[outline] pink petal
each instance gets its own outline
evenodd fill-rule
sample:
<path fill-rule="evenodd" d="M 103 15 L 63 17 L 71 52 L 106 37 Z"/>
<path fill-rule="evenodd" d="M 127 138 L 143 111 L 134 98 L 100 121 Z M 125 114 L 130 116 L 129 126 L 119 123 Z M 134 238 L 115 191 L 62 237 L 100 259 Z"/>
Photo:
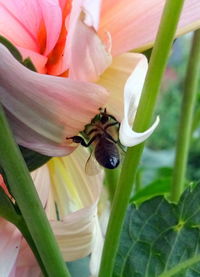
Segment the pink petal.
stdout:
<path fill-rule="evenodd" d="M 59 2 L 61 9 L 63 9 L 65 5 L 68 0 L 59 0 Z"/>
<path fill-rule="evenodd" d="M 76 80 L 89 81 L 95 81 L 104 70 L 110 65 L 111 61 L 111 57 L 105 48 L 102 42 L 96 34 L 95 29 L 98 25 L 98 15 L 100 7 L 99 0 L 95 6 L 95 4 L 91 5 L 90 1 L 84 1 L 81 0 L 77 1 L 73 1 L 72 5 L 72 9 L 70 15 L 66 20 L 66 28 L 68 32 L 66 44 L 63 54 L 63 58 L 56 65 L 51 68 L 50 74 L 58 75 L 69 69 L 69 77 Z M 94 14 L 92 14 L 92 9 L 94 6 Z"/>
<path fill-rule="evenodd" d="M 44 55 L 48 55 L 55 45 L 58 39 L 61 30 L 62 22 L 62 12 L 60 6 L 60 4 L 58 0 L 49 1 L 43 0 L 37 0 L 39 5 L 41 9 L 42 14 L 46 29 L 46 45 Z"/>
<path fill-rule="evenodd" d="M 9 276 L 13 270 L 14 270 L 17 257 L 21 243 L 22 237 L 20 233 L 13 224 L 12 224 L 1 218 L 0 219 L 0 269 L 0 276 Z"/>
<path fill-rule="evenodd" d="M 20 250 L 17 257 L 15 268 L 15 273 L 14 271 L 13 277 L 39 277 L 41 273 L 40 267 L 39 266 L 30 248 L 25 240 L 23 238 L 21 245 Z M 12 277 L 12 276 L 10 276 L 8 277 Z"/>
<path fill-rule="evenodd" d="M 42 15 L 39 7 L 37 1 L 33 0 L 25 1 L 27 0 L 15 1 L 10 0 L 4 1 L 5 0 L 0 0 L 0 33 L 7 38 L 14 44 L 17 46 L 23 47 L 33 51 L 39 51 L 39 46 L 37 40 L 37 36 L 41 21 Z"/>
<path fill-rule="evenodd" d="M 30 0 L 12 1 L 10 0 L 6 1 L 0 0 L 0 33 L 7 38 L 13 43 L 17 46 L 30 50 L 34 51 L 38 53 L 42 50 L 44 51 L 44 55 L 48 55 L 55 45 L 58 39 L 60 33 L 62 22 L 62 12 L 60 6 L 59 0 L 48 1 L 44 0 Z M 44 24 L 45 28 L 45 32 L 42 39 L 45 41 L 45 49 L 41 49 L 39 38 L 40 33 L 42 24 Z"/>
<path fill-rule="evenodd" d="M 19 47 L 17 47 L 21 54 L 22 54 L 23 58 L 23 59 L 30 58 L 36 68 L 37 72 L 45 74 L 46 73 L 46 69 L 45 66 L 47 61 L 47 57 L 46 57 L 35 52 L 31 50 L 25 48 Z"/>
<path fill-rule="evenodd" d="M 66 137 L 71 137 L 83 130 L 85 125 L 90 122 L 93 117 L 99 112 L 98 108 L 104 105 L 107 99 L 108 94 L 105 89 L 94 84 L 84 82 L 74 81 L 67 78 L 56 77 L 37 73 L 29 70 L 16 61 L 7 49 L 2 45 L 0 45 L 0 86 L 1 90 L 0 97 L 1 102 L 9 112 L 17 119 L 17 123 L 21 122 L 27 126 L 26 130 L 20 129 L 21 133 L 21 140 L 27 140 L 31 141 L 31 137 L 23 138 L 24 132 L 27 136 L 27 131 L 30 127 L 36 133 L 32 141 L 40 146 L 40 140 L 41 136 L 51 141 L 61 147 L 60 150 L 67 145 Z M 48 154 L 51 155 L 51 144 L 46 143 L 46 147 L 50 146 Z M 38 133 L 38 142 L 34 141 Z M 34 144 L 31 148 L 36 150 Z M 66 149 L 63 154 L 70 151 Z M 25 146 L 26 143 L 21 144 Z"/>
<path fill-rule="evenodd" d="M 142 4 L 140 0 L 128 1 L 130 0 L 117 0 L 119 1 L 111 0 L 109 1 L 103 0 L 101 18 L 99 32 L 102 37 L 105 31 L 110 32 L 113 44 L 112 51 L 112 55 L 118 55 L 129 50 L 138 48 L 143 49 L 150 47 L 155 39 L 163 8 L 165 1 L 163 0 L 156 0 L 146 1 Z M 179 34 L 199 27 L 200 25 L 200 0 L 186 0 L 184 8 L 179 25 Z"/>

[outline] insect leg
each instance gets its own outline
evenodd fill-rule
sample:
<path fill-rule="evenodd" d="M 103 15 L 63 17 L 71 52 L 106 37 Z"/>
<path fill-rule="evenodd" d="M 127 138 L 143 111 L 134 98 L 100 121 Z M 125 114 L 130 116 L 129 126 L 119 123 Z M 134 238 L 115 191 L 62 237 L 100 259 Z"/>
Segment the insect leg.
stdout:
<path fill-rule="evenodd" d="M 98 131 L 98 128 L 93 128 L 95 129 L 91 129 L 89 132 L 85 132 L 86 135 L 88 136 L 92 134 L 94 132 Z"/>
<path fill-rule="evenodd" d="M 106 125 L 104 129 L 106 130 L 108 128 L 115 125 L 119 124 L 119 125 L 121 124 L 117 121 L 113 123 L 109 123 L 107 126 Z"/>
<path fill-rule="evenodd" d="M 71 140 L 75 143 L 79 143 L 84 146 L 85 146 L 86 148 L 87 144 L 81 136 L 72 136 L 74 137 L 65 138 L 68 139 L 73 139 Z"/>
<path fill-rule="evenodd" d="M 90 146 L 93 141 L 94 143 L 94 140 L 98 137 L 102 135 L 99 134 L 95 135 L 87 144 L 85 141 L 81 136 L 76 136 L 68 138 L 65 139 L 71 139 L 74 141 L 72 142 L 79 143 L 83 146 L 85 147 L 89 147 Z"/>

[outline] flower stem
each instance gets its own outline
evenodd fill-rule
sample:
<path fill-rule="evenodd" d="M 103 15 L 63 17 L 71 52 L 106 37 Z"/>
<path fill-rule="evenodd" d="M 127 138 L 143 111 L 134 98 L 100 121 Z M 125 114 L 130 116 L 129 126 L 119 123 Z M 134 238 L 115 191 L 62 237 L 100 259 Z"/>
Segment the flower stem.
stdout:
<path fill-rule="evenodd" d="M 189 147 L 190 143 L 194 110 L 195 103 L 197 92 L 199 75 L 200 71 L 200 29 L 194 32 L 192 45 L 186 75 L 185 81 L 184 96 L 183 94 L 181 113 L 178 134 L 176 149 L 176 154 L 173 175 L 171 191 L 169 199 L 173 202 L 178 202 L 180 196 L 183 191 L 184 187 L 184 182 L 185 178 L 188 155 Z"/>
<path fill-rule="evenodd" d="M 120 170 L 121 169 L 117 168 L 113 170 L 109 169 L 105 169 L 105 178 L 104 182 L 109 194 L 109 196 L 111 203 L 112 203 L 114 196 L 116 188 L 116 186 L 118 182 L 120 171 Z"/>
<path fill-rule="evenodd" d="M 180 15 L 183 6 L 184 0 L 175 1 L 173 0 L 167 0 L 164 9 L 159 29 L 151 57 L 149 67 L 144 86 L 140 102 L 134 123 L 134 130 L 140 132 L 144 131 L 149 127 L 153 113 L 163 74 L 167 61 Z M 99 277 L 108 277 L 112 276 L 113 267 L 119 242 L 121 231 L 133 186 L 138 165 L 144 148 L 144 144 L 141 144 L 128 149 L 126 154 L 118 184 L 115 194 L 105 240 L 104 248 L 101 263 Z"/>
<path fill-rule="evenodd" d="M 25 163 L 17 146 L 14 140 L 6 119 L 2 106 L 0 104 L 0 163 L 3 168 L 6 175 L 7 181 L 9 184 L 10 190 L 16 201 L 37 249 L 43 264 L 49 277 L 52 276 L 66 277 L 70 275 L 63 260 L 56 241 L 45 213 Z"/>

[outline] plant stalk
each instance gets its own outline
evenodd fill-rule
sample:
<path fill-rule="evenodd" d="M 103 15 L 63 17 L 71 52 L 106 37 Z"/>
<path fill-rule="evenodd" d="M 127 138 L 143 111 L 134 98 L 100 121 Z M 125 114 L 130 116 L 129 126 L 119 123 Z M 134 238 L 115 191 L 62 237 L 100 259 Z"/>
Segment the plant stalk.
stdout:
<path fill-rule="evenodd" d="M 184 2 L 184 0 L 177 1 L 171 0 L 167 0 L 165 5 L 158 32 L 152 53 L 149 66 L 143 90 L 133 127 L 135 131 L 142 132 L 146 130 L 149 127 L 155 106 L 160 87 L 163 74 L 168 58 L 175 34 L 176 29 Z M 144 148 L 144 143 L 128 149 L 122 168 L 121 173 L 115 194 L 105 240 L 101 263 L 99 277 L 111 277 L 112 275 L 114 264 L 121 232 L 134 182 L 138 165 Z"/>
<path fill-rule="evenodd" d="M 16 201 L 28 229 L 31 235 L 47 273 L 49 277 L 52 276 L 66 277 L 70 276 L 67 269 L 48 221 L 34 185 L 24 161 L 19 150 L 19 149 L 14 140 L 10 129 L 2 106 L 0 104 L 0 163 L 4 170 L 10 190 Z"/>
<path fill-rule="evenodd" d="M 194 32 L 194 33 L 190 55 L 186 73 L 184 91 L 182 102 L 181 113 L 179 125 L 177 141 L 176 146 L 176 152 L 172 183 L 170 195 L 169 199 L 173 202 L 178 202 L 179 199 L 184 189 L 186 170 L 190 141 L 191 137 L 192 127 L 194 112 L 195 102 L 197 94 L 198 84 L 200 69 L 200 29 Z"/>

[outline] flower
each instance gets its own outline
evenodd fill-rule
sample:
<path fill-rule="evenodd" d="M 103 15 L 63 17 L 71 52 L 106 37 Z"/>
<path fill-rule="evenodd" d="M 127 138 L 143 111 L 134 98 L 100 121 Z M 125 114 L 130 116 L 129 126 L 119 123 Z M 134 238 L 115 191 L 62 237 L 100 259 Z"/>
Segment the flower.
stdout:
<path fill-rule="evenodd" d="M 5 109 L 18 143 L 42 153 L 54 156 L 66 155 L 72 152 L 75 148 L 67 144 L 65 138 L 79 133 L 98 111 L 99 107 L 106 106 L 109 112 L 122 121 L 121 126 L 120 138 L 124 145 L 128 146 L 139 143 L 149 136 L 158 123 L 158 118 L 150 129 L 142 134 L 133 133 L 130 126 L 136 111 L 147 68 L 147 61 L 142 54 L 124 53 L 129 50 L 139 48 L 147 49 L 154 40 L 164 0 L 147 1 L 141 5 L 139 0 L 130 1 L 124 0 L 115 1 L 109 0 L 102 1 L 82 0 L 73 1 L 61 0 L 36 0 L 6 1 L 0 0 L 0 33 L 14 44 L 21 51 L 23 58 L 30 57 L 37 69 L 38 73 L 30 71 L 19 63 L 14 58 L 4 46 L 0 44 L 0 100 Z M 38 170 L 33 177 L 35 184 L 43 182 L 37 189 L 44 189 L 44 193 L 41 197 L 54 231 L 66 260 L 76 259 L 91 252 L 93 244 L 93 237 L 100 232 L 97 217 L 97 208 L 102 180 L 101 176 L 89 177 L 84 174 L 84 167 L 87 150 L 78 147 L 72 154 L 63 158 L 53 158 L 48 165 Z M 26 262 L 21 260 L 27 248 L 21 236 L 12 225 L 1 222 L 15 236 L 11 243 L 12 262 L 9 266 L 11 275 L 14 271 L 15 277 L 19 268 L 26 270 L 26 276 L 31 276 L 30 272 L 35 265 L 35 260 L 31 258 Z M 187 0 L 178 34 L 185 32 L 188 25 L 192 29 L 199 27 L 199 1 Z M 55 203 L 58 205 L 60 219 L 57 218 Z M 123 94 L 125 90 L 125 104 L 123 109 Z M 42 182 L 39 172 L 45 177 Z M 8 237 L 4 237 L 5 241 L 9 242 Z M 21 248 L 18 252 L 16 246 Z M 23 274 L 20 270 L 19 277 Z M 100 15 L 101 1 L 102 10 Z"/>
<path fill-rule="evenodd" d="M 66 155 L 76 149 L 68 144 L 65 138 L 75 135 L 85 128 L 84 127 L 98 112 L 98 107 L 109 106 L 109 112 L 113 113 L 116 105 L 111 104 L 113 98 L 123 99 L 123 89 L 119 94 L 113 89 L 117 86 L 108 85 L 113 80 L 107 79 L 104 87 L 91 83 L 101 77 L 105 79 L 112 75 L 104 75 L 103 71 L 111 65 L 111 54 L 115 56 L 131 49 L 141 47 L 146 48 L 151 44 L 155 36 L 164 1 L 157 0 L 146 2 L 142 5 L 137 0 L 131 1 L 100 1 L 82 0 L 74 1 L 66 0 L 10 1 L 0 0 L 0 33 L 12 42 L 20 51 L 24 58 L 29 56 L 40 74 L 31 71 L 24 67 L 13 58 L 4 46 L 0 45 L 0 100 L 5 108 L 13 130 L 19 144 L 47 155 L 54 156 Z M 199 27 L 199 13 L 200 5 L 198 0 L 187 0 L 180 25 L 179 34 L 185 32 L 188 28 L 193 29 Z M 130 108 L 126 108 L 123 132 L 128 127 Z M 126 145 L 134 145 L 137 141 L 141 142 L 152 129 L 146 134 L 138 135 L 132 144 L 127 141 Z M 134 67 L 136 55 L 130 53 L 129 57 Z M 134 95 L 141 94 L 135 90 Z M 122 72 L 123 63 L 119 67 Z M 122 107 L 118 112 L 122 115 Z M 132 134 L 129 138 L 133 137 L 137 134 Z M 118 117 L 121 121 L 122 117 Z"/>

